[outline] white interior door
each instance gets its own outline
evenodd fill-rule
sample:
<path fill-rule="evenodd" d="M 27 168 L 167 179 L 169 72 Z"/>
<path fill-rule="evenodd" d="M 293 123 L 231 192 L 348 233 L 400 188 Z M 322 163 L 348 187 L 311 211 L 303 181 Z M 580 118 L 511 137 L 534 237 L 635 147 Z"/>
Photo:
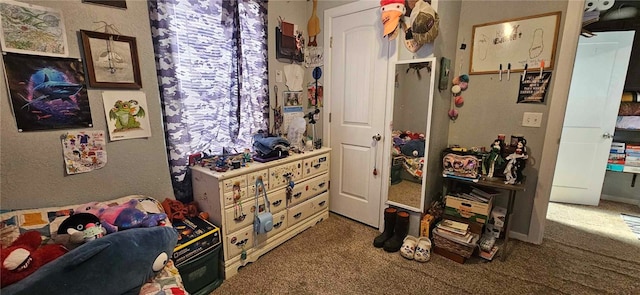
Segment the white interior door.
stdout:
<path fill-rule="evenodd" d="M 328 59 L 329 67 L 328 84 L 330 121 L 329 126 L 330 145 L 332 152 L 330 197 L 330 210 L 374 227 L 378 227 L 380 218 L 382 176 L 381 169 L 382 148 L 381 143 L 375 148 L 372 137 L 377 134 L 384 135 L 384 122 L 388 57 L 388 40 L 383 40 L 379 9 L 377 2 L 358 2 L 335 8 L 325 12 L 329 28 L 325 34 L 330 34 L 332 45 Z M 373 175 L 374 165 L 378 170 L 378 175 Z"/>
<path fill-rule="evenodd" d="M 556 202 L 592 205 L 598 205 L 603 183 L 617 115 L 625 80 L 634 34 L 633 30 L 622 32 L 602 32 L 591 38 L 580 37 L 574 66 L 554 177 L 550 200 Z"/>

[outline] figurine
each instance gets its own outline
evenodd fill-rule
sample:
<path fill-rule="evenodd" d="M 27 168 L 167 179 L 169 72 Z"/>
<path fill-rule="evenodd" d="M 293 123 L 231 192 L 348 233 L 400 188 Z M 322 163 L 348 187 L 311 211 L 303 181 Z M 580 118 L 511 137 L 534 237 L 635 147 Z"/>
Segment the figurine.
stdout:
<path fill-rule="evenodd" d="M 252 162 L 251 154 L 249 149 L 247 148 L 245 148 L 242 156 L 243 160 L 243 165 L 246 165 L 246 163 Z"/>
<path fill-rule="evenodd" d="M 517 142 L 516 149 L 513 153 L 506 157 L 507 163 L 504 172 L 506 179 L 505 184 L 512 184 L 521 183 L 523 179 L 522 171 L 525 167 L 528 156 L 526 149 L 526 139 L 522 138 Z"/>
<path fill-rule="evenodd" d="M 487 159 L 486 166 L 488 166 L 488 170 L 487 177 L 492 178 L 494 174 L 495 167 L 501 167 L 504 163 L 504 159 L 501 155 L 502 145 L 503 147 L 503 141 L 500 139 L 495 139 L 491 147 L 491 150 Z"/>

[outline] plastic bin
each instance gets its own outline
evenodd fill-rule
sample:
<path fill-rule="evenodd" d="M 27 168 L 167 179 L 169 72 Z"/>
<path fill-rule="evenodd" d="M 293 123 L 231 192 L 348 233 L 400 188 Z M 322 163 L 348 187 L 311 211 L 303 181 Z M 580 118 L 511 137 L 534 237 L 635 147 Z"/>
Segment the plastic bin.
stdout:
<path fill-rule="evenodd" d="M 183 281 L 186 290 L 193 295 L 202 295 L 207 294 L 219 287 L 223 280 L 220 275 L 220 265 L 219 261 L 221 245 L 219 245 L 207 252 L 202 253 L 196 257 L 184 263 L 177 266 Z"/>

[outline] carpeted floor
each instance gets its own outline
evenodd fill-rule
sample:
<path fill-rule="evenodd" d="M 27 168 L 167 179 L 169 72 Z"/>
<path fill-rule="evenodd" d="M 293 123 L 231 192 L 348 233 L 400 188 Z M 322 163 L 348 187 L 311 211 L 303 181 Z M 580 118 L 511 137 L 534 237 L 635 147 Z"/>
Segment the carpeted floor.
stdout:
<path fill-rule="evenodd" d="M 407 180 L 404 180 L 396 184 L 390 185 L 389 188 L 388 199 L 395 202 L 418 208 L 420 207 L 420 198 L 422 191 L 422 184 Z"/>
<path fill-rule="evenodd" d="M 542 245 L 534 245 L 516 241 L 511 242 L 509 258 L 504 262 L 497 260 L 486 262 L 479 258 L 474 258 L 461 265 L 434 253 L 430 261 L 424 264 L 404 259 L 397 253 L 388 253 L 372 246 L 372 239 L 380 233 L 375 229 L 332 213 L 330 218 L 307 230 L 263 256 L 256 262 L 241 269 L 237 275 L 225 281 L 211 294 L 546 294 L 640 294 L 640 242 L 632 243 L 597 234 L 551 220 L 547 221 L 545 238 Z"/>

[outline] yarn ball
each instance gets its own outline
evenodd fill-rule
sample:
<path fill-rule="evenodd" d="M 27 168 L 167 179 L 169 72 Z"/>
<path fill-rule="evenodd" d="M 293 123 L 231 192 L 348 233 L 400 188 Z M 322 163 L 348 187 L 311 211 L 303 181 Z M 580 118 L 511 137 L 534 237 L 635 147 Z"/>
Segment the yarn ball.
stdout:
<path fill-rule="evenodd" d="M 453 120 L 457 119 L 458 115 L 459 114 L 457 110 L 453 109 L 451 109 L 450 111 L 449 109 L 448 115 L 451 120 Z"/>
<path fill-rule="evenodd" d="M 453 85 L 458 85 L 460 82 L 460 78 L 458 77 L 454 77 L 452 81 Z"/>
<path fill-rule="evenodd" d="M 467 82 L 467 84 L 470 80 L 468 75 L 464 74 L 459 76 L 459 80 L 462 82 Z"/>
<path fill-rule="evenodd" d="M 460 86 L 461 90 L 463 90 L 463 91 L 467 89 L 468 87 L 468 82 L 459 82 L 461 83 L 457 86 Z"/>
<path fill-rule="evenodd" d="M 451 89 L 452 93 L 456 94 L 461 92 L 462 90 L 460 86 L 458 85 L 453 85 Z"/>
<path fill-rule="evenodd" d="M 456 107 L 460 107 L 464 104 L 464 100 L 462 96 L 456 96 L 454 100 L 455 105 Z"/>

